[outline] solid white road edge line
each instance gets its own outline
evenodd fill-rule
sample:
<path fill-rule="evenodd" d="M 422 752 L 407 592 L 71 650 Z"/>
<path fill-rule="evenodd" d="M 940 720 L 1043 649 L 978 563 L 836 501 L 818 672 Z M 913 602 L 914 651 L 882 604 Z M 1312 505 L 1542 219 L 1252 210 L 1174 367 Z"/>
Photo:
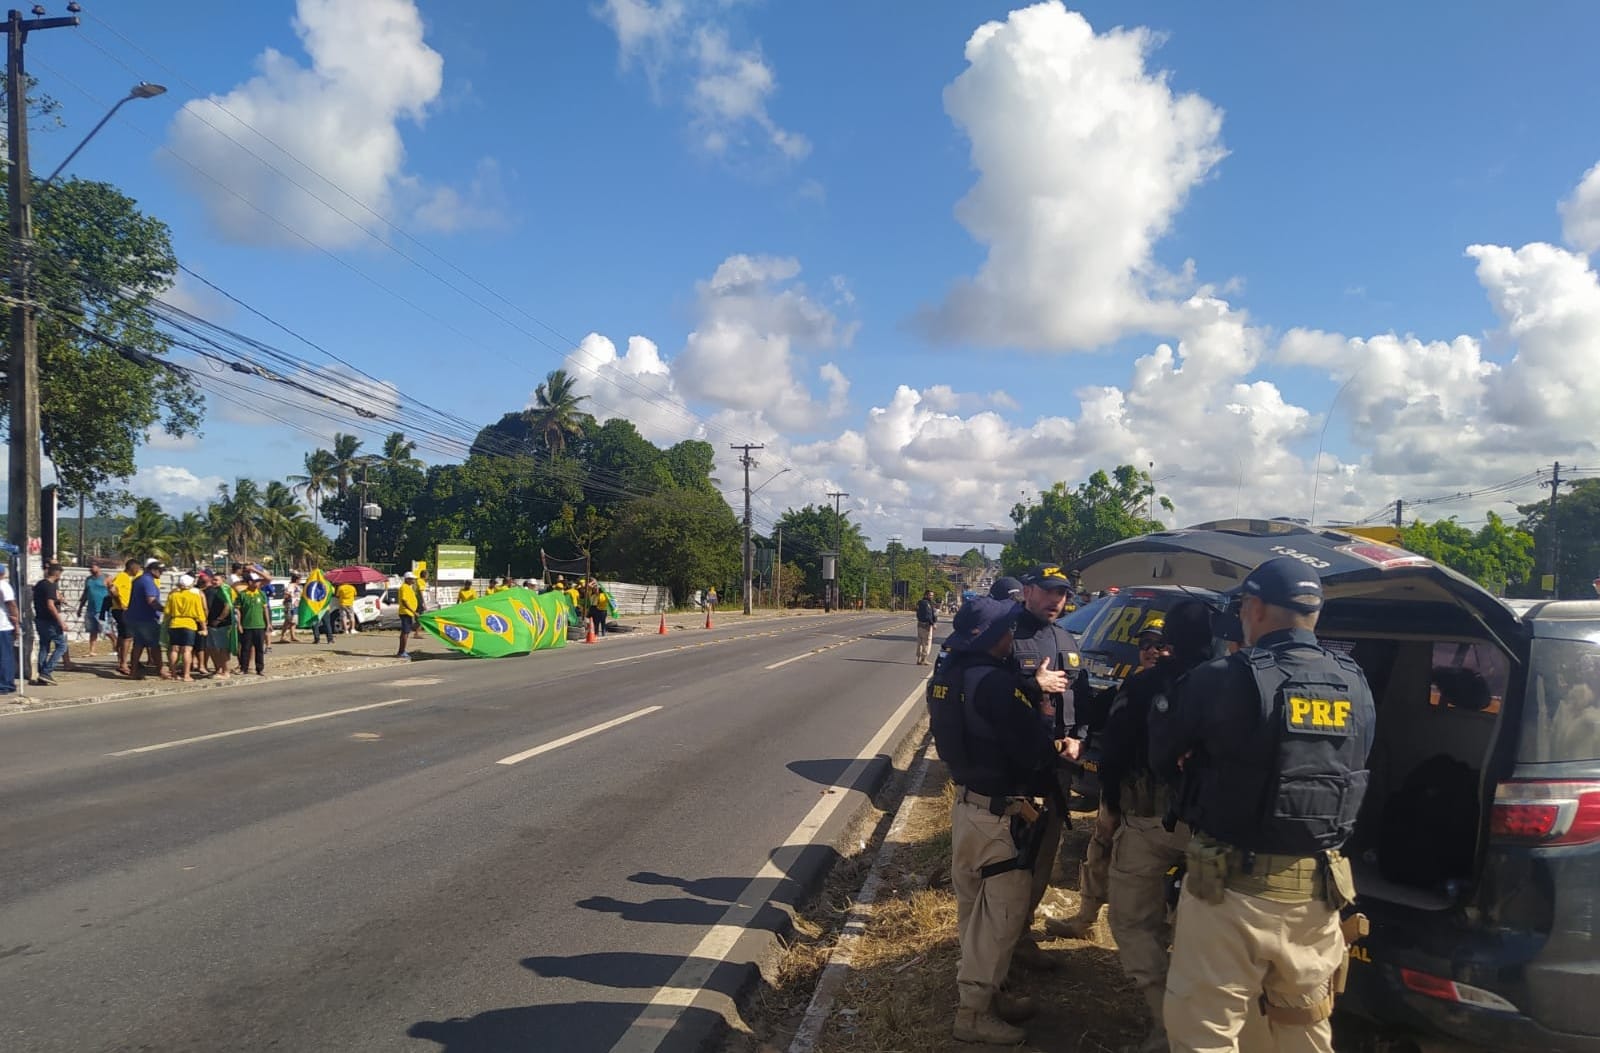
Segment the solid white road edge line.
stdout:
<path fill-rule="evenodd" d="M 501 759 L 495 763 L 502 765 L 513 765 L 540 755 L 552 751 L 660 710 L 664 707 L 658 705 L 648 707 L 579 731 L 549 742 Z"/>
<path fill-rule="evenodd" d="M 726 994 L 704 990 L 706 983 L 771 899 L 780 883 L 786 880 L 786 870 L 805 848 L 810 847 L 823 827 L 851 796 L 851 792 L 825 793 L 773 854 L 721 918 L 708 931 L 665 985 L 657 990 L 628 1031 L 614 1045 L 610 1053 L 655 1053 L 676 1025 L 684 1010 L 697 1002 L 731 1022 L 737 1021 L 737 1008 Z M 912 708 L 922 702 L 925 688 L 920 682 L 835 782 L 839 787 L 853 785 L 873 758 L 880 754 Z"/>
<path fill-rule="evenodd" d="M 106 754 L 112 758 L 152 752 L 249 733 L 304 723 L 408 702 L 410 698 L 399 698 L 386 701 L 351 707 L 219 732 L 128 749 Z"/>

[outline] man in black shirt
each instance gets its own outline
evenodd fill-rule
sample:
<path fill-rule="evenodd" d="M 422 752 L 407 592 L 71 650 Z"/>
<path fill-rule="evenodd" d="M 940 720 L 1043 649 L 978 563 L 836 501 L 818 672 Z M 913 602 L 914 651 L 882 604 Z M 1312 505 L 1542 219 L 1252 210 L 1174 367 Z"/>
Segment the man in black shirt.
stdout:
<path fill-rule="evenodd" d="M 938 620 L 937 608 L 934 602 L 934 592 L 928 589 L 916 606 L 917 626 L 917 654 L 916 664 L 921 665 L 927 664 L 931 649 L 933 632 Z"/>
<path fill-rule="evenodd" d="M 60 608 L 59 582 L 63 569 L 59 563 L 51 563 L 46 567 L 45 575 L 33 588 L 34 615 L 38 641 L 38 653 L 35 686 L 57 686 L 52 676 L 57 663 L 67 652 L 65 621 Z"/>
<path fill-rule="evenodd" d="M 1038 845 L 1034 824 L 1043 822 L 1032 789 L 1057 760 L 1059 748 L 1026 695 L 1010 659 L 1016 605 L 981 596 L 966 602 L 953 619 L 953 631 L 945 643 L 948 652 L 929 688 L 930 717 L 938 749 L 957 785 L 952 816 L 952 884 L 957 895 L 961 957 L 957 975 L 959 1004 L 953 1035 L 961 1041 L 1015 1044 L 1027 1034 L 1013 1023 L 1031 1016 L 1032 1004 L 1000 990 L 1027 921 L 1032 868 L 1025 855 L 1029 844 Z"/>

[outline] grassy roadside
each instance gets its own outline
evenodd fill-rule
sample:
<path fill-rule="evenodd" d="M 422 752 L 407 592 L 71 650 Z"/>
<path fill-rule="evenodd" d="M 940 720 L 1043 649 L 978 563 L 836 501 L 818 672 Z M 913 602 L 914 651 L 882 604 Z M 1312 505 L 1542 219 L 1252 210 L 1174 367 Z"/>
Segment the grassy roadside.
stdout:
<path fill-rule="evenodd" d="M 958 954 L 955 898 L 949 887 L 950 791 L 945 767 L 937 759 L 910 816 L 903 844 L 886 868 L 866 932 L 856 946 L 853 967 L 830 1014 L 817 1048 L 818 1053 L 910 1053 L 914 1051 L 971 1051 L 991 1048 L 953 1041 L 949 1033 L 956 1006 L 955 975 Z M 1058 967 L 1049 973 L 1013 969 L 1013 987 L 1038 1001 L 1040 1014 L 1027 1025 L 1030 1041 L 1019 1048 L 1044 1053 L 1107 1053 L 1136 1040 L 1146 1026 L 1144 1005 L 1122 974 L 1103 921 L 1092 940 L 1060 940 L 1042 944 Z M 745 1014 L 750 1032 L 731 1035 L 723 1053 L 774 1053 L 786 1049 L 819 977 L 868 864 L 865 853 L 830 878 L 827 888 L 798 916 L 789 950 L 769 967 L 765 982 Z M 1082 856 L 1093 814 L 1074 813 L 1074 828 L 1065 835 L 1056 885 L 1047 896 L 1043 910 L 1054 916 L 1069 916 L 1076 908 L 1077 862 Z"/>

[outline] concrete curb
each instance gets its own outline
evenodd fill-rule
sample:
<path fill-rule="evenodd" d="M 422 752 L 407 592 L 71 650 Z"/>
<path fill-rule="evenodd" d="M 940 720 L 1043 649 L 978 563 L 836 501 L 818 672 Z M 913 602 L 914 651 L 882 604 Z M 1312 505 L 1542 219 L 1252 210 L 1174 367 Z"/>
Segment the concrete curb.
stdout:
<path fill-rule="evenodd" d="M 876 855 L 870 872 L 854 900 L 850 913 L 820 977 L 811 1000 L 788 1048 L 788 1053 L 813 1053 L 838 994 L 850 972 L 855 947 L 870 921 L 873 905 L 882 883 L 882 872 L 901 846 L 912 811 L 920 803 L 930 765 L 931 735 L 923 743 L 910 774 L 904 797 Z"/>
<path fill-rule="evenodd" d="M 411 663 L 389 657 L 375 656 L 372 662 L 335 669 L 320 669 L 257 677 L 247 677 L 237 674 L 226 681 L 209 680 L 185 685 L 180 682 L 159 680 L 149 686 L 101 695 L 70 699 L 31 701 L 21 704 L 11 703 L 0 705 L 0 718 L 56 709 L 86 706 L 157 696 L 174 697 L 212 690 L 242 689 L 254 686 L 266 686 L 291 680 L 320 676 L 329 676 L 378 668 L 407 666 Z"/>

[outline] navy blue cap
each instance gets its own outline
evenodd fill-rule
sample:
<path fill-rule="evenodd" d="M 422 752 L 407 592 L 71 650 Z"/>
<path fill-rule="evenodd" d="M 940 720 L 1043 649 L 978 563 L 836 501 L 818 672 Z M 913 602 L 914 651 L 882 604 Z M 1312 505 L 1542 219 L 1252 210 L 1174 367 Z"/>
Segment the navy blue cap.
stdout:
<path fill-rule="evenodd" d="M 1318 613 L 1322 605 L 1322 589 L 1319 577 L 1311 567 L 1296 559 L 1285 556 L 1263 562 L 1248 574 L 1238 591 L 1239 596 L 1255 596 L 1270 605 L 1308 614 Z"/>
<path fill-rule="evenodd" d="M 988 594 L 991 598 L 1001 600 L 1013 600 L 1020 596 L 1023 586 L 1019 579 L 1007 576 L 995 580 Z"/>
<path fill-rule="evenodd" d="M 944 643 L 944 647 L 952 651 L 986 652 L 1013 627 L 1021 605 L 1011 601 L 979 596 L 966 601 L 952 619 L 952 631 Z"/>
<path fill-rule="evenodd" d="M 1058 565 L 1052 564 L 1038 566 L 1022 576 L 1023 584 L 1039 587 L 1072 591 L 1073 584 L 1067 575 Z"/>

